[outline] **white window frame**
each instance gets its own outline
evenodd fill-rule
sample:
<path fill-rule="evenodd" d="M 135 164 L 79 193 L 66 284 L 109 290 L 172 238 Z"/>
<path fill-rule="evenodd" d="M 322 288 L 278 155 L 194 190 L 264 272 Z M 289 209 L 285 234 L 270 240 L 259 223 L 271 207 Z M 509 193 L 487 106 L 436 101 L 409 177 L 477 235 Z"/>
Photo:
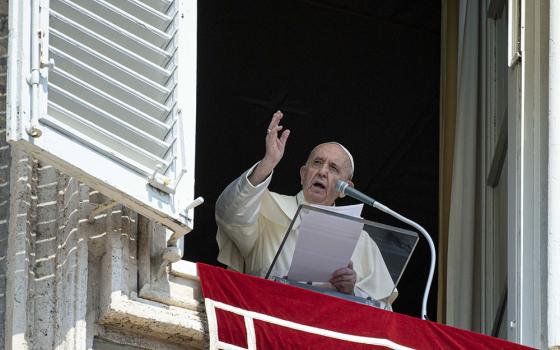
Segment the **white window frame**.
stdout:
<path fill-rule="evenodd" d="M 548 38 L 548 7 L 543 6 L 538 2 L 520 0 L 520 53 L 519 58 L 510 68 L 508 102 L 508 228 L 508 299 L 507 304 L 508 340 L 541 348 L 546 347 L 546 312 L 544 294 L 546 290 L 546 222 L 543 218 L 546 212 L 546 186 L 547 142 L 546 131 L 548 114 L 547 85 L 548 67 L 542 60 L 548 54 L 546 42 Z M 510 42 L 516 40 L 510 37 Z"/>

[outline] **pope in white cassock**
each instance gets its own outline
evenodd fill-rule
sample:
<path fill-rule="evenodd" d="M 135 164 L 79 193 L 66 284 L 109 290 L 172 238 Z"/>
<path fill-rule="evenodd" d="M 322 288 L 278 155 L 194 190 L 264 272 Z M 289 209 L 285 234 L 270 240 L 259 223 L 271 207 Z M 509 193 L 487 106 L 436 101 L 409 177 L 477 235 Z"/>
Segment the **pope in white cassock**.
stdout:
<path fill-rule="evenodd" d="M 219 197 L 216 204 L 217 238 L 219 249 L 218 260 L 234 270 L 257 276 L 264 277 L 300 204 L 332 206 L 337 198 L 342 196 L 335 188 L 336 181 L 340 179 L 353 185 L 351 181 L 354 166 L 352 157 L 346 148 L 335 142 L 322 143 L 312 150 L 306 162 L 300 169 L 302 190 L 295 196 L 281 195 L 268 190 L 273 170 L 282 158 L 290 132 L 279 125 L 283 115 L 279 110 L 273 116 L 266 134 L 266 150 L 264 158 L 230 184 Z M 363 231 L 348 266 L 342 266 L 333 273 L 330 283 L 334 289 L 343 293 L 372 298 L 390 305 L 397 296 L 392 280 L 376 243 Z M 289 236 L 279 257 L 272 274 L 276 276 L 285 276 L 288 271 L 295 247 L 297 232 Z"/>

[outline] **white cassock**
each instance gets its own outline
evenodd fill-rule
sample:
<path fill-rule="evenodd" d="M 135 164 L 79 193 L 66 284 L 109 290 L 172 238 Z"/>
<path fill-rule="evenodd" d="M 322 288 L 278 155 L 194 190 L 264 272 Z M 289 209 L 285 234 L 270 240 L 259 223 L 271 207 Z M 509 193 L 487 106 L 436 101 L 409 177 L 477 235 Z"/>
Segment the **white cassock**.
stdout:
<path fill-rule="evenodd" d="M 307 204 L 301 191 L 295 196 L 288 196 L 270 192 L 267 188 L 271 180 L 271 176 L 257 186 L 253 186 L 248 179 L 256 164 L 230 184 L 222 193 L 216 203 L 217 240 L 219 247 L 218 260 L 233 270 L 261 277 L 265 276 L 295 214 L 299 204 Z M 357 275 L 355 294 L 359 296 L 369 296 L 376 300 L 392 303 L 398 294 L 394 288 L 394 283 L 389 273 L 378 247 L 363 230 L 352 256 L 353 268 Z M 297 230 L 290 234 L 276 263 L 272 275 L 277 276 L 287 276 L 297 240 Z"/>

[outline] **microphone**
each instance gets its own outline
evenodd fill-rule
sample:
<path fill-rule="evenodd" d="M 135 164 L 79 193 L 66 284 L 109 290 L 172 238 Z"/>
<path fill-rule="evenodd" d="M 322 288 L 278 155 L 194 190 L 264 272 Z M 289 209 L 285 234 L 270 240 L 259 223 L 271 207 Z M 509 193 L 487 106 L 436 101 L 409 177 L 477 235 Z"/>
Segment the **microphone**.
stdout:
<path fill-rule="evenodd" d="M 352 187 L 346 182 L 341 180 L 337 180 L 335 186 L 337 191 L 345 194 L 359 201 L 374 207 L 375 200 L 367 195 Z"/>
<path fill-rule="evenodd" d="M 421 319 L 426 320 L 428 319 L 427 311 L 428 297 L 432 282 L 435 270 L 436 256 L 435 247 L 432 239 L 426 230 L 417 223 L 403 216 L 370 197 L 352 187 L 346 182 L 338 179 L 335 185 L 336 190 L 349 196 L 359 201 L 369 205 L 382 211 L 415 228 L 422 234 L 427 241 L 430 251 L 431 258 L 429 271 L 425 289 L 422 302 Z"/>

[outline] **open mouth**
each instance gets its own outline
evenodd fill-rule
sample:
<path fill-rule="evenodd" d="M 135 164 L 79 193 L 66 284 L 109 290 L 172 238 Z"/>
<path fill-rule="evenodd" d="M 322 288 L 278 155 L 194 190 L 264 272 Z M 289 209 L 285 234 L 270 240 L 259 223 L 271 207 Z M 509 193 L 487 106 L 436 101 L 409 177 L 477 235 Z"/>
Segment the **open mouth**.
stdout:
<path fill-rule="evenodd" d="M 326 185 L 320 182 L 317 181 L 312 184 L 312 188 L 319 190 L 324 190 L 326 189 Z"/>

